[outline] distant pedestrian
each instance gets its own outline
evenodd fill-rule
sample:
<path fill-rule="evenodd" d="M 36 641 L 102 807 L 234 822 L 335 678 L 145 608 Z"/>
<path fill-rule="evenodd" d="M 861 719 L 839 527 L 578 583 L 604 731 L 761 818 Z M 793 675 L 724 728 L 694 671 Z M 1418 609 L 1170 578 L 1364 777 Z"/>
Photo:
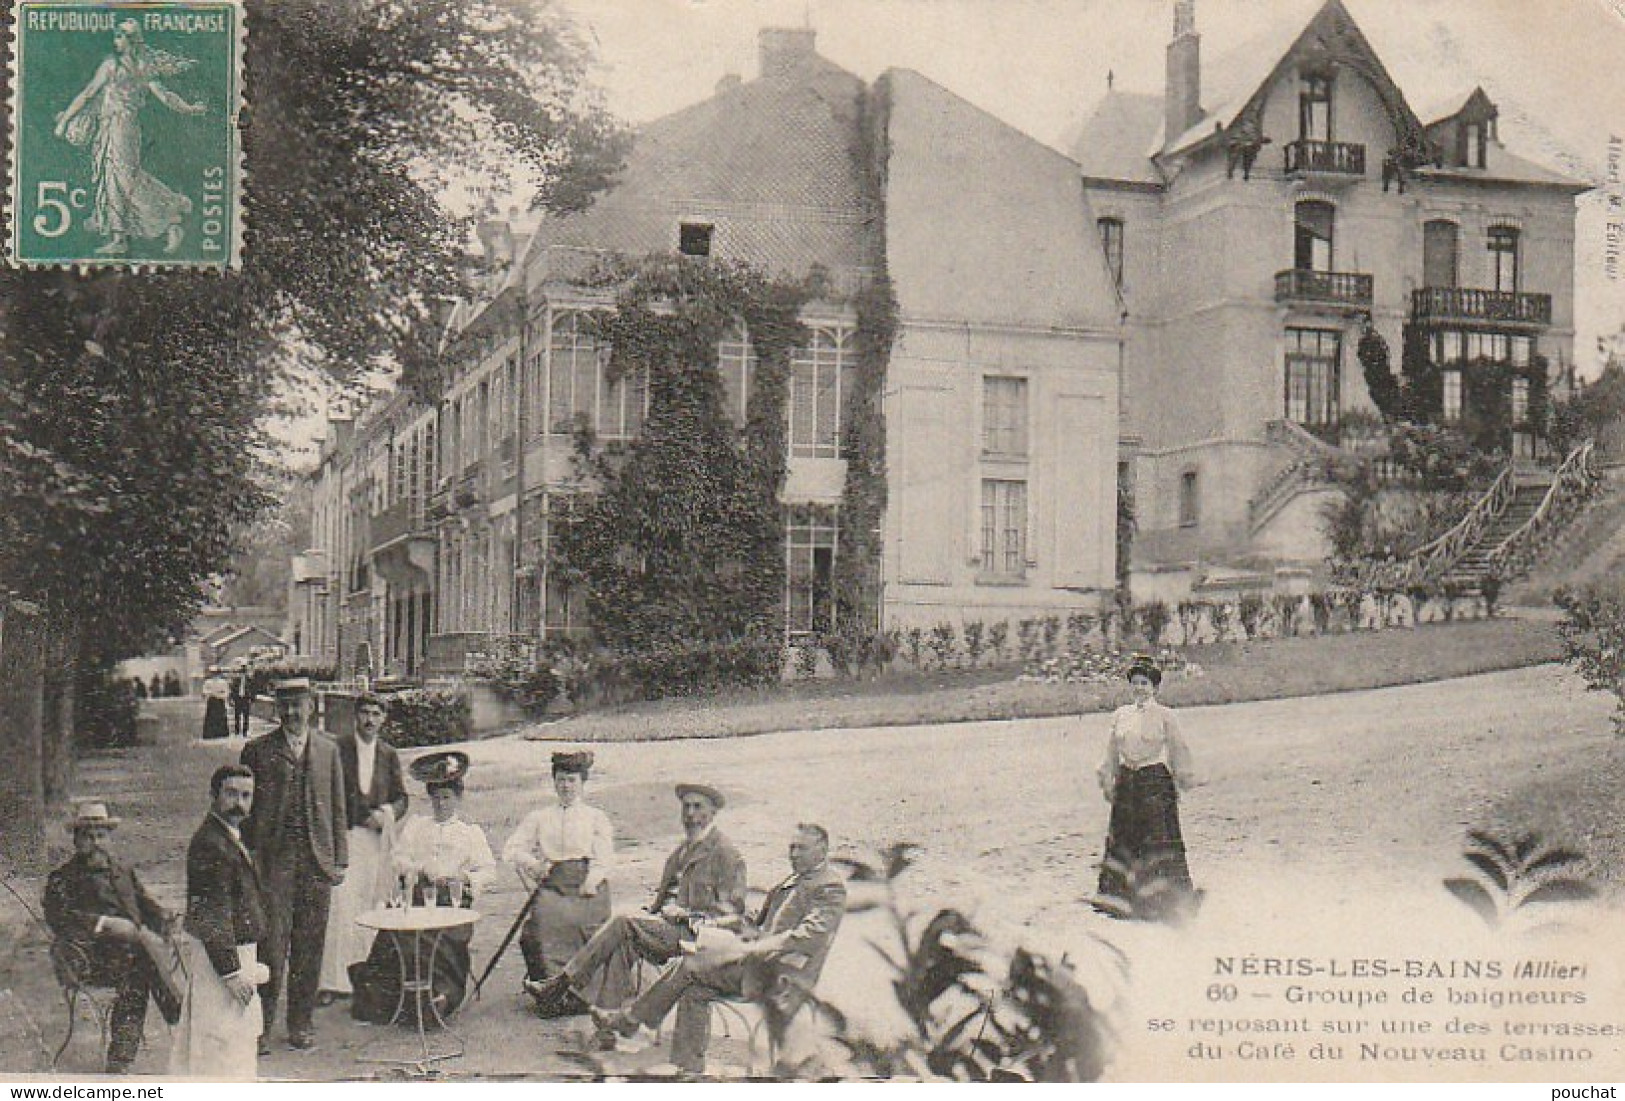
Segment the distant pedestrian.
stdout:
<path fill-rule="evenodd" d="M 1135 699 L 1115 711 L 1106 751 L 1096 773 L 1103 793 L 1112 808 L 1098 888 L 1099 895 L 1128 904 L 1136 917 L 1163 917 L 1186 905 L 1194 895 L 1178 813 L 1178 792 L 1196 782 L 1190 755 L 1173 711 L 1155 699 L 1163 674 L 1151 659 L 1137 656 L 1126 673 Z"/>
<path fill-rule="evenodd" d="M 143 700 L 148 698 L 149 693 L 145 682 L 140 677 L 132 677 L 130 680 L 131 687 L 137 699 Z"/>
<path fill-rule="evenodd" d="M 244 738 L 248 737 L 253 698 L 250 671 L 250 667 L 245 662 L 235 669 L 230 679 L 230 700 L 234 719 L 233 732 L 237 737 Z"/>
<path fill-rule="evenodd" d="M 163 695 L 170 697 L 182 697 L 184 694 L 179 676 L 173 669 L 165 674 L 163 682 Z"/>
<path fill-rule="evenodd" d="M 229 691 L 229 683 L 219 667 L 210 667 L 202 685 L 202 693 L 205 703 L 205 710 L 202 737 L 206 740 L 225 739 L 230 733 L 227 712 L 227 699 Z"/>
<path fill-rule="evenodd" d="M 148 687 L 149 698 L 156 699 L 160 698 L 165 694 L 163 681 L 159 674 L 155 672 L 150 679 Z"/>

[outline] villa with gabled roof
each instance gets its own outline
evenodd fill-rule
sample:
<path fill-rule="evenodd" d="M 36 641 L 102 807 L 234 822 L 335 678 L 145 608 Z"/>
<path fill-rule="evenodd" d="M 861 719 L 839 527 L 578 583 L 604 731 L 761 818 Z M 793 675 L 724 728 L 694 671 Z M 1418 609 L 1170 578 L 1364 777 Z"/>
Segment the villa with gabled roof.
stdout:
<path fill-rule="evenodd" d="M 1137 504 L 1136 565 L 1178 576 L 1171 590 L 1143 576 L 1146 589 L 1166 592 L 1251 570 L 1250 583 L 1269 583 L 1274 567 L 1318 567 L 1326 552 L 1319 517 L 1330 492 L 1314 458 L 1367 446 L 1374 406 L 1356 350 L 1368 324 L 1381 338 L 1398 373 L 1407 339 L 1426 353 L 1440 380 L 1431 415 L 1442 424 L 1468 424 L 1491 403 L 1510 407 L 1510 433 L 1498 443 L 1511 453 L 1534 456 L 1533 407 L 1572 359 L 1575 196 L 1586 186 L 1520 157 L 1498 140 L 1496 107 L 1479 87 L 1419 115 L 1341 0 L 1327 0 L 1303 21 L 1283 20 L 1214 64 L 1203 65 L 1194 0 L 1176 0 L 1163 96 L 1111 91 L 1068 140 L 1127 312 L 1122 459 Z"/>

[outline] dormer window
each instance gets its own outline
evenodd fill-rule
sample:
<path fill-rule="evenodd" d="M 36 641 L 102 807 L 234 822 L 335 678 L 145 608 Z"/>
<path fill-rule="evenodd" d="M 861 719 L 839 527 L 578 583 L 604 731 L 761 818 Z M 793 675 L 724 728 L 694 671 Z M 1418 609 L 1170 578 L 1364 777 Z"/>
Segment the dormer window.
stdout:
<path fill-rule="evenodd" d="M 1475 121 L 1463 123 L 1461 127 L 1461 146 L 1460 150 L 1462 164 L 1467 167 L 1486 168 L 1487 135 L 1485 123 Z"/>
<path fill-rule="evenodd" d="M 711 253 L 714 226 L 710 223 L 694 222 L 682 222 L 679 228 L 679 251 L 682 255 L 696 257 L 708 257 Z"/>
<path fill-rule="evenodd" d="M 1299 98 L 1300 132 L 1300 140 L 1328 142 L 1332 140 L 1332 80 L 1328 74 L 1306 73 L 1300 77 L 1300 94 Z"/>

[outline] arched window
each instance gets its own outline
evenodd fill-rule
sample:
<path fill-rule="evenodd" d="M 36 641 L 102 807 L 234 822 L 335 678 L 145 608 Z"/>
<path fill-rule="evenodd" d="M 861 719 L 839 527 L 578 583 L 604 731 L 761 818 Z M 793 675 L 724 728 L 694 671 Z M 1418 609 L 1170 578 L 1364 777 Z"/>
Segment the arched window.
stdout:
<path fill-rule="evenodd" d="M 1295 205 L 1294 265 L 1297 269 L 1324 272 L 1333 271 L 1335 207 L 1330 203 L 1319 200 L 1303 200 Z"/>
<path fill-rule="evenodd" d="M 1493 226 L 1489 229 L 1487 244 L 1490 253 L 1493 288 L 1498 291 L 1514 292 L 1519 289 L 1519 254 L 1520 234 L 1516 228 L 1508 226 Z"/>
<path fill-rule="evenodd" d="M 1330 76 L 1323 73 L 1303 73 L 1300 78 L 1299 106 L 1300 128 L 1299 136 L 1301 140 L 1327 142 L 1332 141 L 1332 81 Z"/>

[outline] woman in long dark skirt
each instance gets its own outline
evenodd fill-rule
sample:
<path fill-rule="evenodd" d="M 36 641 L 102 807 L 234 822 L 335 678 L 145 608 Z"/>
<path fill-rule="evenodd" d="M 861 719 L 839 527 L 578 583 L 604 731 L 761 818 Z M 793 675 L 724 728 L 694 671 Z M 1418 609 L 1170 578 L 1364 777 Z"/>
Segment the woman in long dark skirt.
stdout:
<path fill-rule="evenodd" d="M 227 715 L 227 699 L 229 684 L 218 667 L 211 667 L 202 685 L 202 692 L 205 702 L 205 713 L 202 737 L 206 740 L 224 739 L 230 734 Z"/>
<path fill-rule="evenodd" d="M 1191 760 L 1174 712 L 1155 699 L 1162 672 L 1150 659 L 1135 658 L 1127 673 L 1135 701 L 1116 710 L 1106 752 L 1097 773 L 1102 790 L 1112 809 L 1097 893 L 1134 917 L 1158 918 L 1189 904 L 1194 894 L 1178 813 L 1178 792 L 1194 784 Z"/>
<path fill-rule="evenodd" d="M 469 756 L 461 751 L 441 751 L 418 758 L 409 766 L 412 776 L 425 784 L 433 815 L 409 818 L 395 841 L 393 863 L 404 887 L 403 900 L 413 905 L 472 908 L 477 892 L 488 884 L 496 863 L 482 829 L 459 816 Z M 401 1023 L 412 1024 L 423 1009 L 414 998 L 401 999 L 401 962 L 416 942 L 418 955 L 406 974 L 423 975 L 432 959 L 432 994 L 442 1019 L 456 1010 L 466 995 L 470 969 L 471 926 L 463 926 L 438 935 L 413 938 L 380 932 L 367 959 L 350 967 L 353 996 L 351 1012 L 356 1019 L 389 1024 L 398 1005 L 402 1008 Z"/>

